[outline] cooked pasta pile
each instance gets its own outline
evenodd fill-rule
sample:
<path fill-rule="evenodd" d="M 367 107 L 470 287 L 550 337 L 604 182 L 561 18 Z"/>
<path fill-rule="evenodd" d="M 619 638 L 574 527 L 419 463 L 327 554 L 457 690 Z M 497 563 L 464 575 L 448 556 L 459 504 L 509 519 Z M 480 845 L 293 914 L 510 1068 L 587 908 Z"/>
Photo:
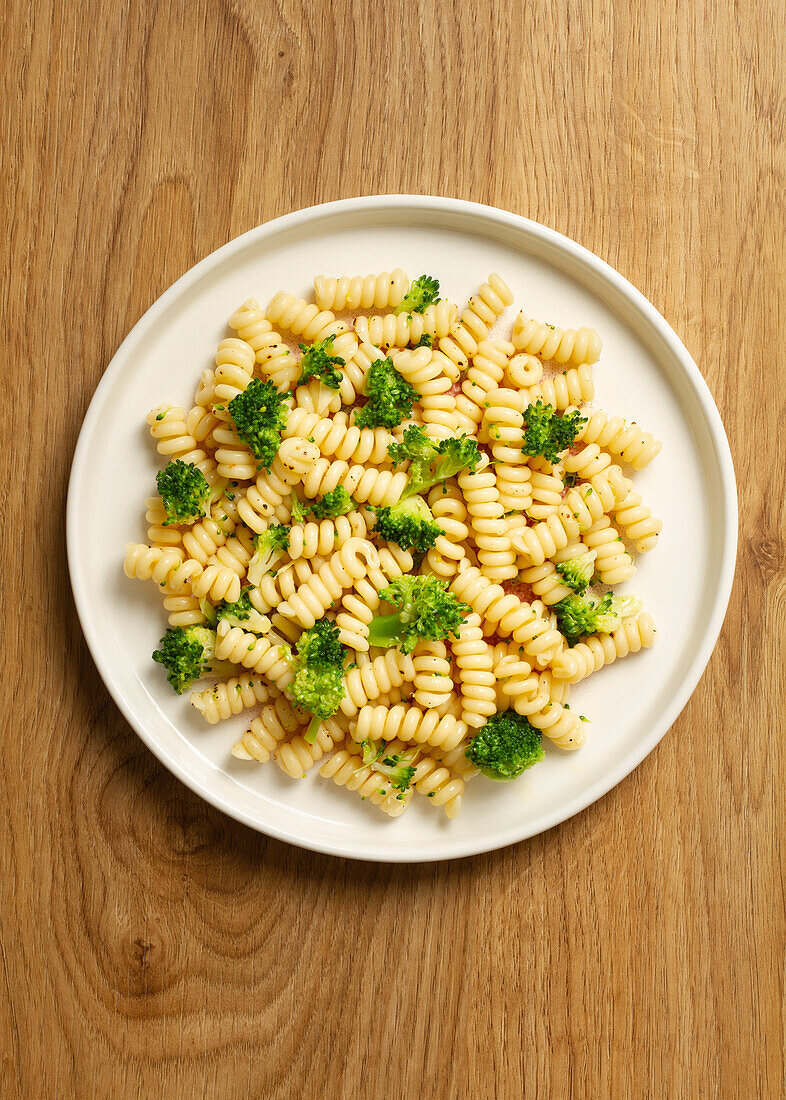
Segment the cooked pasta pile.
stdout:
<path fill-rule="evenodd" d="M 265 309 L 250 298 L 228 320 L 233 334 L 219 343 L 213 368 L 203 372 L 191 408 L 161 404 L 146 419 L 164 465 L 147 505 L 147 543 L 126 546 L 125 575 L 154 581 L 162 591 L 169 627 L 154 655 L 177 693 L 206 676 L 214 681 L 192 692 L 191 702 L 209 724 L 255 710 L 231 753 L 242 761 L 275 763 L 294 779 L 319 763 L 319 773 L 396 817 L 421 793 L 453 819 L 459 812 L 466 783 L 480 772 L 494 779 L 513 779 L 544 757 L 543 741 L 566 751 L 583 745 L 586 720 L 567 703 L 572 684 L 654 641 L 654 623 L 636 596 L 613 594 L 635 571 L 634 556 L 653 549 L 661 527 L 627 475 L 655 458 L 662 445 L 638 425 L 594 407 L 593 365 L 602 353 L 599 335 L 591 329 L 563 330 L 518 313 L 508 339 L 499 338 L 500 319 L 514 299 L 500 275 L 492 274 L 463 309 L 439 296 L 438 280 L 397 270 L 367 277 L 314 279 L 315 303 L 279 292 Z"/>

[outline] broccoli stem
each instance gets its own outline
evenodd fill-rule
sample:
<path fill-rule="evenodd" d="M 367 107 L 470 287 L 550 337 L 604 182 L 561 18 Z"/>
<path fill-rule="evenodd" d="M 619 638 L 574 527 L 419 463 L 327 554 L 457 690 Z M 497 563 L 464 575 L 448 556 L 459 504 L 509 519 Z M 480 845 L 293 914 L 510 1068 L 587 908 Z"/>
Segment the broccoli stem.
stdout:
<path fill-rule="evenodd" d="M 317 735 L 323 721 L 323 719 L 317 716 L 313 716 L 304 735 L 304 739 L 307 743 L 312 745 L 315 744 Z"/>
<path fill-rule="evenodd" d="M 402 621 L 400 613 L 395 613 L 390 615 L 375 617 L 370 624 L 368 641 L 370 645 L 383 646 L 389 646 L 402 639 Z"/>

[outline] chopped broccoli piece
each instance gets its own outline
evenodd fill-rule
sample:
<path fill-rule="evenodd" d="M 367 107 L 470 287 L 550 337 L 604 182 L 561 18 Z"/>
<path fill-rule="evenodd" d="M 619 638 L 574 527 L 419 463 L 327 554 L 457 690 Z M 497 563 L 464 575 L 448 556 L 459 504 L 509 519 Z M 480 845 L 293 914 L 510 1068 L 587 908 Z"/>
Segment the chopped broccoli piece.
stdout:
<path fill-rule="evenodd" d="M 301 361 L 301 374 L 297 385 L 304 385 L 313 377 L 319 377 L 323 384 L 333 389 L 339 389 L 343 377 L 342 372 L 336 369 L 336 365 L 345 366 L 345 360 L 341 357 L 332 354 L 335 336 L 332 335 L 321 341 L 317 341 L 311 346 L 302 343 L 298 344 L 303 354 Z"/>
<path fill-rule="evenodd" d="M 213 631 L 201 626 L 169 628 L 159 642 L 159 649 L 155 650 L 152 655 L 154 661 L 166 666 L 168 681 L 176 693 L 181 694 L 211 668 L 215 646 L 215 635 Z"/>
<path fill-rule="evenodd" d="M 424 331 L 418 341 L 414 346 L 415 348 L 426 347 L 430 348 L 433 347 L 433 334 Z"/>
<path fill-rule="evenodd" d="M 524 410 L 526 428 L 522 450 L 527 455 L 544 457 L 548 462 L 557 463 L 560 454 L 572 445 L 579 430 L 586 420 L 577 410 L 559 416 L 554 407 L 539 400 Z"/>
<path fill-rule="evenodd" d="M 413 549 L 420 553 L 426 552 L 433 547 L 438 537 L 446 532 L 434 521 L 432 513 L 423 497 L 417 495 L 409 497 L 392 506 L 377 508 L 374 531 L 381 538 L 387 541 L 394 542 L 404 549 Z"/>
<path fill-rule="evenodd" d="M 525 770 L 543 760 L 545 755 L 542 745 L 542 733 L 532 726 L 526 717 L 511 709 L 491 716 L 483 727 L 478 730 L 464 754 L 490 779 L 505 781 L 519 777 Z"/>
<path fill-rule="evenodd" d="M 308 508 L 314 520 L 333 519 L 350 512 L 355 508 L 355 503 L 345 488 L 339 485 L 333 490 L 316 499 Z"/>
<path fill-rule="evenodd" d="M 384 739 L 376 743 L 367 739 L 362 742 L 362 759 L 364 764 L 370 764 L 375 762 L 384 752 L 387 743 Z"/>
<path fill-rule="evenodd" d="M 394 311 L 397 315 L 404 312 L 411 313 L 424 313 L 426 308 L 439 300 L 439 280 L 424 274 L 413 281 L 407 294 L 399 306 Z"/>
<path fill-rule="evenodd" d="M 578 557 L 555 564 L 556 571 L 561 577 L 564 585 L 579 595 L 584 595 L 592 579 L 594 572 L 596 553 L 593 551 Z"/>
<path fill-rule="evenodd" d="M 410 460 L 411 464 L 408 473 L 408 483 L 402 495 L 403 498 L 423 494 L 435 484 L 443 481 L 466 468 L 475 469 L 482 457 L 476 441 L 466 436 L 450 437 L 436 441 L 429 439 L 421 426 L 411 425 L 405 429 L 402 444 L 389 444 L 388 453 L 394 465 Z"/>
<path fill-rule="evenodd" d="M 290 516 L 292 525 L 303 525 L 306 521 L 306 516 L 308 511 L 308 507 L 305 503 L 300 501 L 296 493 L 293 490 L 291 503 Z"/>
<path fill-rule="evenodd" d="M 370 624 L 369 644 L 384 647 L 399 646 L 404 653 L 411 653 L 420 639 L 440 641 L 451 635 L 455 635 L 471 609 L 447 590 L 447 582 L 432 575 L 407 575 L 393 579 L 391 584 L 378 592 L 382 599 L 392 604 L 398 609 L 395 614 L 375 617 Z"/>
<path fill-rule="evenodd" d="M 390 358 L 377 360 L 372 363 L 366 375 L 364 391 L 368 399 L 364 406 L 355 410 L 355 424 L 359 427 L 375 428 L 379 427 L 394 428 L 411 414 L 413 404 L 418 396 L 414 388 L 395 368 Z"/>
<path fill-rule="evenodd" d="M 289 527 L 279 524 L 273 524 L 262 534 L 254 536 L 255 551 L 248 566 L 248 581 L 255 587 L 259 585 L 265 575 L 289 548 Z"/>
<path fill-rule="evenodd" d="M 403 793 L 410 789 L 411 780 L 415 773 L 415 768 L 411 763 L 416 757 L 418 749 L 414 748 L 402 752 L 383 757 L 381 761 L 377 759 L 373 764 L 374 770 L 388 778 L 392 787 Z"/>
<path fill-rule="evenodd" d="M 281 433 L 287 424 L 288 407 L 285 403 L 290 393 L 279 393 L 272 382 L 254 378 L 245 389 L 229 402 L 229 410 L 238 433 L 264 467 L 269 471 L 281 441 Z"/>
<path fill-rule="evenodd" d="M 335 712 L 344 696 L 343 667 L 346 650 L 339 642 L 339 631 L 335 623 L 327 619 L 321 619 L 310 630 L 304 631 L 297 643 L 297 655 L 293 660 L 294 678 L 288 690 L 296 704 L 311 713 L 316 722 L 312 720 L 306 736 L 313 743 L 321 720 L 328 718 Z"/>
<path fill-rule="evenodd" d="M 638 613 L 643 605 L 639 596 L 625 596 L 614 597 L 608 593 L 598 601 L 576 594 L 565 598 L 553 606 L 561 631 L 569 641 L 584 635 L 596 633 L 611 633 L 619 626 L 623 618 Z"/>
<path fill-rule="evenodd" d="M 238 600 L 232 603 L 223 600 L 215 606 L 214 613 L 216 622 L 226 619 L 230 626 L 239 626 L 247 631 L 257 634 L 265 634 L 271 627 L 269 618 L 257 610 L 251 603 L 250 596 L 252 586 L 246 586 L 241 590 L 241 594 Z"/>
<path fill-rule="evenodd" d="M 210 486 L 201 471 L 194 465 L 179 459 L 173 459 L 158 474 L 156 480 L 158 489 L 168 516 L 163 525 L 191 523 L 206 515 L 206 506 L 211 494 Z"/>

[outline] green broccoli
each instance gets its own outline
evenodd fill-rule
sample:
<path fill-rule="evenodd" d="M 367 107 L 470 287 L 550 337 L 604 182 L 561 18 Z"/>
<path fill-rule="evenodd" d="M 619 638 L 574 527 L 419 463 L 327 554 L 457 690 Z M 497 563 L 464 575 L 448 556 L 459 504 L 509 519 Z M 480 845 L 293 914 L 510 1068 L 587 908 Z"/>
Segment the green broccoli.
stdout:
<path fill-rule="evenodd" d="M 551 405 L 538 400 L 535 404 L 527 407 L 524 411 L 524 417 L 526 428 L 522 450 L 524 454 L 531 456 L 543 456 L 548 462 L 557 463 L 560 454 L 572 445 L 581 427 L 587 421 L 577 410 L 560 416 Z"/>
<path fill-rule="evenodd" d="M 386 747 L 387 742 L 383 740 L 376 742 L 366 739 L 361 743 L 362 747 L 362 760 L 364 764 L 372 764 L 382 755 Z"/>
<path fill-rule="evenodd" d="M 290 517 L 292 525 L 302 525 L 306 522 L 307 514 L 309 507 L 305 503 L 300 501 L 295 491 L 293 491 L 291 502 L 291 513 Z"/>
<path fill-rule="evenodd" d="M 447 582 L 432 575 L 406 576 L 395 578 L 379 595 L 398 609 L 395 614 L 375 617 L 370 624 L 369 645 L 382 647 L 399 646 L 404 653 L 411 653 L 420 639 L 439 641 L 451 635 L 455 636 L 470 611 L 469 607 L 447 590 Z"/>
<path fill-rule="evenodd" d="M 638 613 L 643 605 L 640 597 L 632 595 L 614 597 L 608 593 L 598 601 L 576 594 L 567 597 L 553 606 L 561 631 L 570 642 L 583 635 L 598 633 L 611 633 L 619 626 L 623 618 Z"/>
<path fill-rule="evenodd" d="M 416 348 L 424 347 L 433 348 L 433 334 L 424 331 L 418 341 L 414 346 Z"/>
<path fill-rule="evenodd" d="M 489 778 L 502 781 L 518 778 L 525 770 L 543 760 L 545 755 L 542 745 L 542 733 L 532 726 L 526 717 L 512 709 L 492 715 L 474 736 L 467 749 L 465 755 Z"/>
<path fill-rule="evenodd" d="M 338 486 L 313 502 L 307 509 L 311 514 L 314 520 L 333 519 L 350 512 L 356 507 L 355 503 L 344 487 Z"/>
<path fill-rule="evenodd" d="M 565 586 L 571 589 L 580 596 L 585 594 L 591 582 L 594 572 L 596 553 L 590 552 L 579 557 L 573 558 L 557 563 L 555 567 Z"/>
<path fill-rule="evenodd" d="M 242 587 L 240 598 L 236 601 L 231 603 L 224 600 L 214 606 L 204 599 L 200 601 L 200 606 L 207 619 L 212 625 L 216 625 L 220 620 L 226 620 L 232 628 L 238 626 L 249 632 L 260 635 L 268 632 L 271 626 L 270 619 L 255 608 L 252 603 L 250 598 L 253 585 Z"/>
<path fill-rule="evenodd" d="M 163 525 L 192 523 L 206 514 L 206 508 L 211 492 L 210 486 L 201 471 L 194 465 L 179 459 L 173 459 L 158 474 L 156 479 L 158 490 L 168 516 Z"/>
<path fill-rule="evenodd" d="M 376 520 L 374 531 L 379 537 L 387 541 L 394 542 L 404 549 L 413 549 L 419 553 L 424 553 L 433 547 L 437 538 L 446 532 L 434 520 L 431 511 L 423 497 L 417 495 L 406 498 L 393 506 L 375 508 Z"/>
<path fill-rule="evenodd" d="M 388 453 L 394 465 L 409 460 L 408 483 L 401 498 L 423 494 L 435 484 L 443 481 L 466 468 L 474 471 L 482 456 L 476 441 L 465 436 L 447 438 L 436 441 L 429 439 L 421 426 L 409 425 L 404 432 L 402 444 L 389 444 Z"/>
<path fill-rule="evenodd" d="M 373 361 L 368 371 L 365 380 L 364 392 L 368 399 L 364 406 L 355 410 L 355 424 L 359 427 L 375 428 L 379 427 L 394 428 L 411 415 L 413 403 L 417 400 L 418 394 L 409 382 L 395 368 L 390 358 Z"/>
<path fill-rule="evenodd" d="M 200 679 L 204 673 L 211 669 L 215 650 L 215 633 L 211 630 L 199 625 L 168 629 L 159 642 L 159 649 L 155 650 L 152 655 L 154 661 L 165 666 L 168 681 L 176 693 L 181 694 L 194 682 Z"/>
<path fill-rule="evenodd" d="M 335 336 L 331 335 L 322 341 L 318 341 L 309 346 L 300 342 L 299 346 L 303 354 L 301 361 L 301 374 L 297 384 L 304 385 L 313 377 L 319 377 L 323 384 L 333 389 L 339 389 L 343 377 L 342 372 L 336 369 L 336 365 L 345 366 L 345 359 L 332 353 Z"/>
<path fill-rule="evenodd" d="M 322 721 L 334 714 L 345 694 L 343 668 L 346 649 L 340 644 L 338 627 L 331 620 L 323 619 L 302 634 L 296 645 L 297 655 L 293 660 L 294 678 L 288 690 L 296 704 L 311 713 L 313 717 L 304 736 L 306 741 L 313 744 Z"/>
<path fill-rule="evenodd" d="M 254 535 L 255 552 L 249 563 L 247 574 L 250 584 L 255 587 L 259 585 L 266 574 L 289 548 L 289 527 L 279 524 L 273 524 L 262 533 Z"/>
<path fill-rule="evenodd" d="M 404 312 L 423 314 L 427 307 L 439 300 L 439 280 L 427 275 L 422 275 L 413 281 L 407 294 L 399 306 L 394 311 L 397 315 Z"/>
<path fill-rule="evenodd" d="M 412 778 L 415 773 L 415 767 L 411 765 L 419 750 L 415 747 L 389 756 L 383 756 L 381 760 L 377 758 L 373 763 L 374 770 L 388 778 L 391 786 L 403 793 L 409 790 Z"/>
<path fill-rule="evenodd" d="M 238 433 L 262 465 L 269 471 L 280 444 L 282 431 L 286 426 L 289 408 L 285 403 L 290 394 L 278 392 L 272 382 L 254 378 L 245 389 L 229 402 L 229 410 Z"/>

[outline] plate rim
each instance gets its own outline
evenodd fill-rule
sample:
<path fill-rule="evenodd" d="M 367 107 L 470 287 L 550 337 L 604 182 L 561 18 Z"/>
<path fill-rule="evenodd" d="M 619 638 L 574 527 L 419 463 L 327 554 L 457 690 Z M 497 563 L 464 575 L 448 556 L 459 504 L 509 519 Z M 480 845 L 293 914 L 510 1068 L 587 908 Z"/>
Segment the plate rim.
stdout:
<path fill-rule="evenodd" d="M 736 566 L 738 531 L 738 496 L 731 450 L 722 420 L 709 388 L 695 361 L 670 324 L 635 286 L 617 270 L 586 247 L 555 230 L 513 212 L 466 200 L 430 195 L 386 194 L 348 198 L 302 208 L 262 223 L 227 242 L 188 269 L 157 298 L 132 327 L 108 363 L 86 410 L 74 451 L 66 500 L 66 542 L 69 576 L 78 617 L 90 653 L 102 681 L 126 721 L 167 770 L 210 805 L 256 831 L 307 850 L 358 860 L 389 863 L 439 862 L 493 851 L 536 836 L 581 812 L 600 799 L 636 769 L 664 737 L 689 701 L 711 658 L 727 612 Z M 354 845 L 300 835 L 269 822 L 262 823 L 191 774 L 187 766 L 175 759 L 135 716 L 109 666 L 102 661 L 100 641 L 92 625 L 86 582 L 79 569 L 77 545 L 79 482 L 88 457 L 89 442 L 107 395 L 121 369 L 121 357 L 127 346 L 141 340 L 173 300 L 203 277 L 204 273 L 246 247 L 251 240 L 264 238 L 333 215 L 407 206 L 428 210 L 488 219 L 520 231 L 581 263 L 630 302 L 638 314 L 643 315 L 679 363 L 699 403 L 714 446 L 725 513 L 718 587 L 702 640 L 682 680 L 682 686 L 648 736 L 619 764 L 552 813 L 542 816 L 536 828 L 513 826 L 492 842 L 443 838 L 439 854 L 397 853 L 359 850 Z"/>

